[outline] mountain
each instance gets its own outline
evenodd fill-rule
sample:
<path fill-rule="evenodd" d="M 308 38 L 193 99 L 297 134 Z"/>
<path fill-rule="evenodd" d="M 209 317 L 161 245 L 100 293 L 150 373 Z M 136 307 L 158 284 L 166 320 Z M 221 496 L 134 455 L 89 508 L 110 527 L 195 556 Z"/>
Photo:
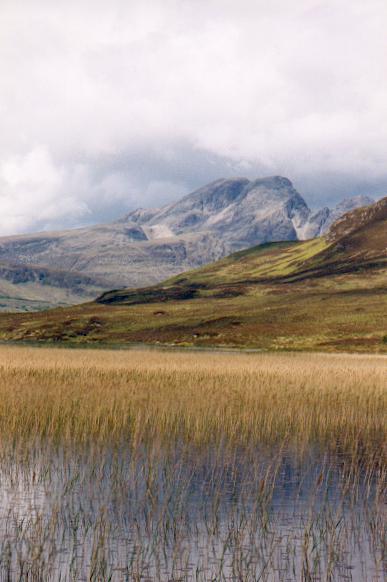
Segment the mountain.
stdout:
<path fill-rule="evenodd" d="M 358 195 L 343 200 L 332 209 L 326 207 L 310 214 L 308 221 L 303 231 L 304 239 L 309 239 L 318 236 L 327 232 L 333 223 L 343 215 L 357 208 L 366 206 L 373 204 L 374 200 L 367 196 L 363 195 Z"/>
<path fill-rule="evenodd" d="M 181 236 L 197 233 L 209 233 L 213 236 L 223 240 L 228 250 L 235 247 L 241 248 L 269 240 L 296 240 L 298 231 L 306 221 L 310 212 L 304 200 L 296 190 L 288 179 L 276 176 L 252 181 L 242 178 L 216 181 L 187 196 L 173 205 L 167 206 L 151 216 L 144 216 L 140 211 L 129 214 L 127 218 L 141 225 L 147 235 L 156 238 L 168 236 Z"/>
<path fill-rule="evenodd" d="M 78 303 L 107 289 L 125 287 L 140 287 L 153 284 L 178 273 L 213 262 L 233 252 L 259 244 L 276 241 L 293 241 L 311 238 L 319 235 L 333 219 L 341 215 L 347 209 L 370 202 L 367 198 L 355 198 L 345 201 L 334 209 L 312 212 L 287 178 L 275 176 L 251 181 L 245 178 L 221 179 L 203 187 L 175 203 L 159 209 L 139 209 L 112 223 L 58 232 L 48 232 L 0 238 L 0 262 L 5 269 L 44 271 L 45 275 L 42 279 L 31 275 L 28 286 L 24 280 L 13 282 L 13 288 L 9 287 L 7 277 L 3 278 L 0 270 L 0 309 L 34 309 L 52 305 Z M 74 280 L 83 282 L 74 285 Z"/>
<path fill-rule="evenodd" d="M 0 339 L 6 341 L 61 342 L 73 344 L 127 344 L 139 342 L 160 345 L 208 347 L 212 346 L 280 350 L 355 351 L 387 353 L 387 197 L 370 206 L 352 211 L 334 223 L 326 235 L 312 240 L 268 243 L 235 253 L 214 263 L 174 277 L 160 284 L 139 289 L 125 289 L 103 293 L 95 302 L 40 313 L 0 315 Z"/>
<path fill-rule="evenodd" d="M 125 220 L 132 221 L 141 226 L 146 236 L 150 238 L 162 238 L 168 236 L 184 236 L 196 232 L 207 232 L 220 238 L 228 239 L 228 251 L 248 247 L 266 242 L 289 240 L 304 240 L 317 237 L 326 232 L 333 223 L 344 214 L 356 208 L 372 204 L 374 200 L 367 196 L 360 195 L 345 199 L 331 209 L 326 207 L 316 212 L 311 211 L 302 197 L 287 178 L 277 176 L 250 181 L 244 178 L 222 179 L 212 183 L 187 196 L 173 205 L 151 211 L 142 208 L 126 215 Z"/>
<path fill-rule="evenodd" d="M 103 288 L 101 283 L 86 275 L 65 271 L 50 269 L 38 266 L 7 263 L 0 263 L 0 310 L 23 311 L 33 311 L 47 309 L 54 305 L 68 305 L 82 302 L 86 298 L 93 299 Z"/>

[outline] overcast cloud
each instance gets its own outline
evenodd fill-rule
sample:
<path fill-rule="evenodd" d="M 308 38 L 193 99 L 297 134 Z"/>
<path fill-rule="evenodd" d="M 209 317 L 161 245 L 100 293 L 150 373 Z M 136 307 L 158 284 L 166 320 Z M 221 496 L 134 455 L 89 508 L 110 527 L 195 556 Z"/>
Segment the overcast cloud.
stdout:
<path fill-rule="evenodd" d="M 350 194 L 365 193 L 376 197 L 387 193 L 387 2 L 381 0 L 111 0 L 0 0 L 0 233 L 6 234 L 110 220 L 135 207 L 164 204 L 215 178 L 233 175 L 260 176 L 278 174 L 288 176 L 313 207 L 332 202 Z"/>

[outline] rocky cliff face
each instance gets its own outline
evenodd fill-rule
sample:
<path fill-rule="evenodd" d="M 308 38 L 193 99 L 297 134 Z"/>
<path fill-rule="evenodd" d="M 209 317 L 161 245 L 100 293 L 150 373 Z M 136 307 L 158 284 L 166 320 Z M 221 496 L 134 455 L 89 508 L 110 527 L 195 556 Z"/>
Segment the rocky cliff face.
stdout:
<path fill-rule="evenodd" d="M 207 233 L 222 240 L 232 250 L 274 240 L 296 240 L 299 232 L 307 220 L 310 212 L 305 202 L 287 178 L 274 177 L 252 181 L 242 178 L 216 181 L 187 196 L 178 202 L 149 215 L 144 211 L 136 211 L 126 217 L 128 221 L 134 221 L 141 226 L 148 238 L 152 240 L 168 237 L 180 237 L 200 233 Z"/>
<path fill-rule="evenodd" d="M 36 266 L 68 272 L 71 279 L 78 273 L 90 278 L 99 289 L 105 289 L 151 285 L 180 272 L 211 262 L 235 251 L 270 241 L 289 241 L 316 237 L 326 231 L 334 220 L 348 210 L 371 202 L 365 197 L 358 197 L 344 201 L 332 210 L 326 208 L 313 213 L 287 178 L 276 176 L 251 181 L 245 178 L 221 179 L 203 187 L 175 203 L 159 209 L 139 209 L 113 223 L 66 231 L 0 238 L 0 263 L 5 264 Z"/>
<path fill-rule="evenodd" d="M 151 240 L 169 237 L 183 236 L 204 231 L 225 239 L 233 250 L 266 242 L 282 240 L 303 240 L 316 237 L 327 232 L 332 224 L 344 214 L 356 208 L 372 204 L 373 200 L 366 196 L 355 196 L 344 200 L 332 209 L 326 207 L 316 211 L 311 211 L 302 197 L 287 178 L 276 176 L 252 181 L 242 178 L 238 178 L 216 181 L 187 196 L 176 203 L 163 208 L 154 210 L 139 209 L 125 216 L 126 221 L 135 223 L 142 227 L 145 236 Z"/>

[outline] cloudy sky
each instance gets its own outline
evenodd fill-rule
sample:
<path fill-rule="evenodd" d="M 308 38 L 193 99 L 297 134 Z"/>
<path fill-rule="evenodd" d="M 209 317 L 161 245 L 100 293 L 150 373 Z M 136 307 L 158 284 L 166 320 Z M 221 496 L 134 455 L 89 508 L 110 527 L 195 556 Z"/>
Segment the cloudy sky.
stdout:
<path fill-rule="evenodd" d="M 0 0 L 0 235 L 110 220 L 137 206 L 162 205 L 216 178 L 237 175 L 254 177 L 277 174 L 288 176 L 313 207 L 330 203 L 352 194 L 365 193 L 376 197 L 387 193 L 387 7 L 385 0 L 146 0 Z"/>

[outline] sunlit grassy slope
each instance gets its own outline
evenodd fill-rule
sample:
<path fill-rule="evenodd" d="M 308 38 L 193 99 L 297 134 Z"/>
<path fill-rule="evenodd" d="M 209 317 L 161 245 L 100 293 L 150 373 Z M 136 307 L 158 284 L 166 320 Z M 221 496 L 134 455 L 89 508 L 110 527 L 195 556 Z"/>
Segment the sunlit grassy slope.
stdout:
<path fill-rule="evenodd" d="M 141 342 L 187 346 L 229 346 L 278 350 L 372 351 L 387 352 L 387 197 L 371 207 L 354 211 L 339 221 L 326 238 L 294 243 L 272 243 L 237 253 L 218 262 L 170 279 L 159 285 L 142 289 L 127 289 L 105 293 L 97 302 L 35 314 L 19 315 L 2 315 L 0 319 L 0 340 L 14 340 L 83 343 L 116 343 Z"/>

